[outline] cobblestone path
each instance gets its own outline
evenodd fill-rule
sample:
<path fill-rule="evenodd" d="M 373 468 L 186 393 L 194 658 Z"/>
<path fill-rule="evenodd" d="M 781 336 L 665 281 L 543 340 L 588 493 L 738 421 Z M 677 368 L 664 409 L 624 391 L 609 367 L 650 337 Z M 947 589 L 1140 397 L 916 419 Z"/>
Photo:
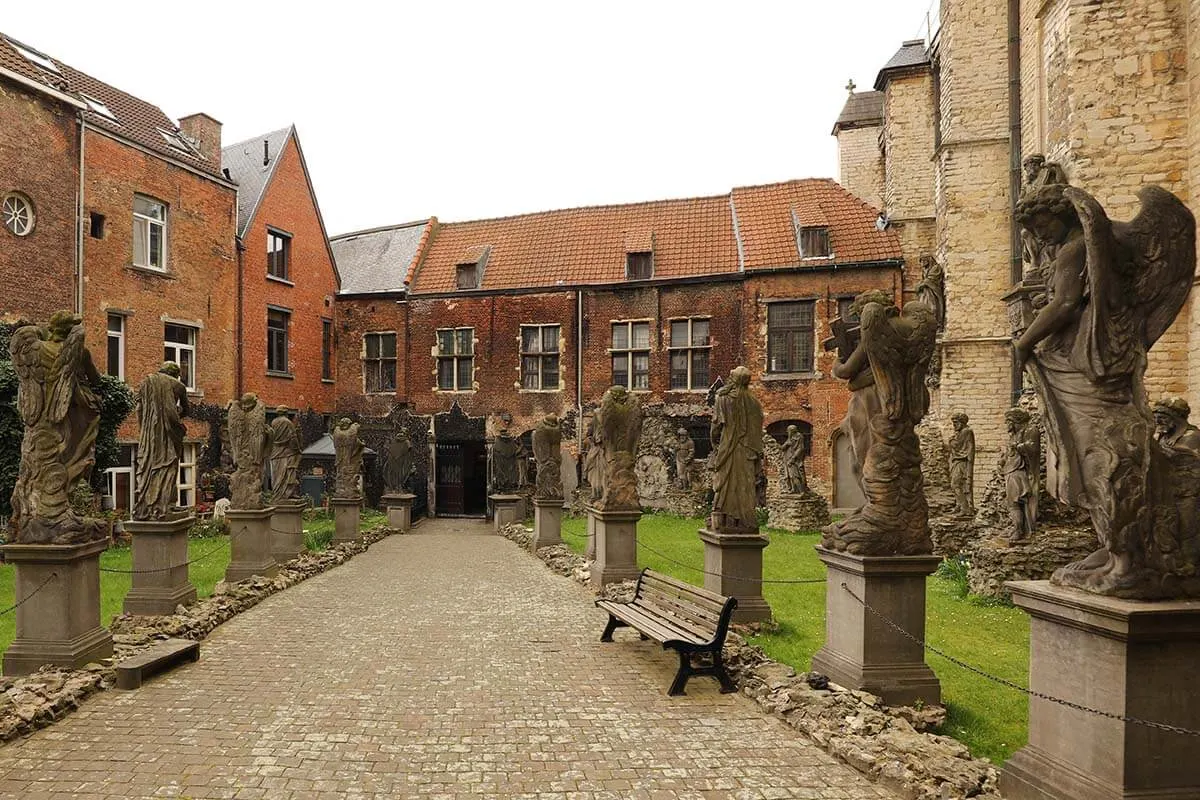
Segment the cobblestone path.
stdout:
<path fill-rule="evenodd" d="M 605 617 L 593 607 L 585 589 L 556 574 L 481 523 L 443 520 L 421 524 L 412 535 L 390 537 L 341 567 L 279 593 L 220 627 L 203 643 L 201 661 L 150 681 L 138 691 L 96 695 L 65 720 L 22 741 L 0 747 L 0 797 L 24 800 L 165 797 L 214 798 L 579 798 L 838 798 L 851 800 L 894 797 L 817 749 L 741 695 L 719 695 L 711 678 L 693 679 L 684 698 L 665 696 L 677 658 L 626 630 L 610 645 L 597 642 Z"/>

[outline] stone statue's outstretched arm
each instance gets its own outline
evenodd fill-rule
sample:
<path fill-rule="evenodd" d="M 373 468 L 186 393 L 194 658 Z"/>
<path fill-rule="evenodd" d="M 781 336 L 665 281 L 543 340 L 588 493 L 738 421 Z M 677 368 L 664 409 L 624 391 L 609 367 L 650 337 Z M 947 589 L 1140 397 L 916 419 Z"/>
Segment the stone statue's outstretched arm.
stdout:
<path fill-rule="evenodd" d="M 1053 296 L 1049 303 L 1041 310 L 1014 346 L 1014 350 L 1020 363 L 1027 361 L 1038 343 L 1059 330 L 1076 318 L 1081 311 L 1084 301 L 1086 258 L 1085 246 L 1082 240 L 1074 239 L 1063 245 L 1055 260 L 1053 271 Z"/>

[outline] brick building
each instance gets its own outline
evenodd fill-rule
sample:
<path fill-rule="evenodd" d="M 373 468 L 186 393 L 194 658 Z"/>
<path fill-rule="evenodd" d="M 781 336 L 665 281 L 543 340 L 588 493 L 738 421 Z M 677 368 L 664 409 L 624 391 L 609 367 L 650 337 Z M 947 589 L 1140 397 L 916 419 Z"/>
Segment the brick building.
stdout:
<path fill-rule="evenodd" d="M 326 232 L 297 133 L 293 125 L 223 148 L 222 161 L 228 176 L 238 184 L 238 252 L 240 327 L 237 336 L 237 393 L 254 392 L 268 405 L 329 412 L 334 407 L 335 385 L 333 298 L 338 288 L 337 275 Z"/>
<path fill-rule="evenodd" d="M 54 309 L 68 307 L 83 313 L 90 350 L 100 370 L 127 380 L 134 387 L 167 358 L 179 362 L 193 402 L 223 404 L 234 395 L 237 309 L 227 300 L 237 292 L 235 237 L 237 187 L 221 172 L 220 123 L 203 114 L 182 119 L 178 127 L 161 109 L 94 78 L 38 50 L 0 35 L 0 112 L 7 124 L 0 150 L 7 196 L 17 194 L 29 201 L 34 230 L 18 237 L 9 228 L 0 257 L 0 278 L 6 287 L 2 313 L 43 321 Z M 131 418 L 121 427 L 122 464 L 109 473 L 110 488 L 119 508 L 127 508 L 132 498 L 136 420 Z M 207 424 L 190 418 L 180 481 L 180 500 L 187 506 L 196 501 L 198 451 L 210 433 Z M 9 130 L 26 132 L 30 138 L 10 144 Z"/>
<path fill-rule="evenodd" d="M 882 287 L 897 296 L 901 286 L 901 246 L 895 232 L 876 229 L 877 212 L 829 180 L 805 180 L 735 189 L 720 196 L 555 211 L 441 225 L 436 219 L 333 238 L 332 243 L 344 284 L 337 300 L 340 410 L 383 417 L 400 405 L 429 422 L 431 441 L 427 480 L 430 505 L 437 513 L 481 513 L 486 502 L 486 442 L 503 428 L 524 436 L 547 413 L 565 419 L 568 459 L 578 456 L 586 420 L 608 386 L 619 383 L 638 393 L 649 414 L 647 427 L 658 440 L 682 426 L 692 432 L 702 457 L 706 452 L 710 386 L 740 363 L 749 366 L 772 433 L 794 422 L 812 435 L 810 471 L 814 487 L 839 501 L 837 455 L 841 453 L 843 478 L 848 478 L 848 447 L 836 437 L 848 397 L 843 383 L 830 377 L 833 358 L 819 347 L 831 320 L 858 292 Z M 663 455 L 645 448 L 639 470 L 663 469 Z M 352 375 L 361 375 L 360 391 L 351 391 Z M 568 488 L 575 470 L 566 468 Z"/>

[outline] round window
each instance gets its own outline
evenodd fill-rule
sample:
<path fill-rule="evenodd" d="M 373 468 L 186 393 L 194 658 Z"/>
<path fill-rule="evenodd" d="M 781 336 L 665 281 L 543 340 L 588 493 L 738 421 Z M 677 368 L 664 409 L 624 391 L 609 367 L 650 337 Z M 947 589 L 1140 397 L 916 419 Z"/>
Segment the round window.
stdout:
<path fill-rule="evenodd" d="M 0 218 L 5 228 L 15 235 L 24 236 L 33 231 L 35 221 L 32 203 L 25 196 L 15 193 L 10 193 L 4 197 L 0 209 Z"/>

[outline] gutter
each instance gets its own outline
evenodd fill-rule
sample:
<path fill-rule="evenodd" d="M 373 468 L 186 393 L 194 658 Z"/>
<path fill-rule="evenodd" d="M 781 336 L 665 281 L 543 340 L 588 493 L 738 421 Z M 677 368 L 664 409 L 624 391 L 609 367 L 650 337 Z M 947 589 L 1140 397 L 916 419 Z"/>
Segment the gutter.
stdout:
<path fill-rule="evenodd" d="M 83 110 L 78 112 L 79 126 L 79 155 L 77 201 L 75 263 L 75 301 L 76 313 L 83 317 L 84 311 L 84 272 L 83 249 L 84 244 L 83 223 L 83 216 L 85 205 L 85 135 L 87 128 Z"/>
<path fill-rule="evenodd" d="M 235 234 L 235 248 L 237 256 L 237 267 L 236 318 L 235 325 L 236 329 L 235 386 L 235 400 L 243 395 L 244 381 L 243 374 L 244 358 L 241 344 L 244 340 L 244 259 L 245 245 L 241 236 Z M 236 194 L 235 196 L 235 217 L 236 215 Z"/>
<path fill-rule="evenodd" d="M 14 71 L 0 66 L 0 76 L 8 79 L 24 87 L 49 96 L 59 101 L 74 107 L 81 111 L 88 110 L 88 105 L 78 99 L 35 80 L 26 77 Z"/>

